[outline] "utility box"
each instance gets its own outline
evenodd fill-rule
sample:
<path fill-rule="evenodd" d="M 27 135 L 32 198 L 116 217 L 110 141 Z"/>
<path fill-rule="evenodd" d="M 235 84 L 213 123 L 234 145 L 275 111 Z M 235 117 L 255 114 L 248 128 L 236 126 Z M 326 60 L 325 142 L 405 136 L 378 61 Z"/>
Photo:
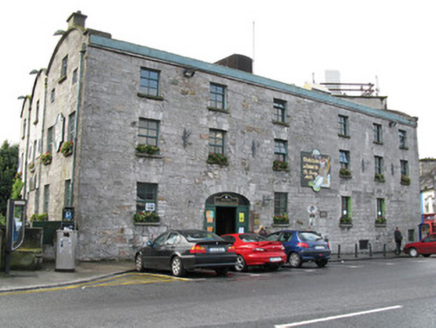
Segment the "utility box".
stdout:
<path fill-rule="evenodd" d="M 57 230 L 57 242 L 55 271 L 74 272 L 75 270 L 75 251 L 77 239 L 77 231 L 73 230 L 66 230 Z"/>

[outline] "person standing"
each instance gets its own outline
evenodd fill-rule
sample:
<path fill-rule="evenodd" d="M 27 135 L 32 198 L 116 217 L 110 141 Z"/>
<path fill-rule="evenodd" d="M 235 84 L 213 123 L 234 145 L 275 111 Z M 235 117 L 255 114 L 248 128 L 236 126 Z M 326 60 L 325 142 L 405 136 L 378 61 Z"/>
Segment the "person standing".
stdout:
<path fill-rule="evenodd" d="M 402 240 L 403 237 L 401 232 L 397 226 L 396 229 L 394 233 L 394 237 L 396 244 L 396 250 L 395 252 L 398 256 L 401 252 L 401 248 Z"/>

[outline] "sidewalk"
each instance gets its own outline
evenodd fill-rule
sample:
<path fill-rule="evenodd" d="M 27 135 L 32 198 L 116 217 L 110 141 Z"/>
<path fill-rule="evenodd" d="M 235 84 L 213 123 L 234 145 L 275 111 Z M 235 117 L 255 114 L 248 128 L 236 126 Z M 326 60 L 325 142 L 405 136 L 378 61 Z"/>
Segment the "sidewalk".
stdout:
<path fill-rule="evenodd" d="M 17 271 L 11 270 L 8 276 L 2 270 L 0 273 L 0 292 L 13 291 L 63 286 L 73 284 L 81 283 L 118 274 L 134 270 L 134 265 L 133 261 L 111 261 L 89 262 L 78 262 L 74 272 L 61 272 L 55 271 L 55 262 L 43 262 L 42 269 L 35 271 Z"/>
<path fill-rule="evenodd" d="M 55 262 L 44 262 L 41 270 L 33 271 L 17 271 L 11 270 L 10 275 L 5 275 L 4 271 L 0 271 L 0 292 L 12 291 L 16 291 L 43 288 L 64 286 L 73 284 L 82 283 L 126 272 L 133 271 L 135 268 L 133 261 L 102 261 L 98 262 L 78 262 L 74 272 L 61 272 L 55 271 Z M 339 257 L 333 253 L 329 262 L 341 262 L 365 260 L 384 260 L 409 258 L 404 253 L 398 256 L 389 251 L 384 257 L 382 253 L 371 254 L 373 255 L 366 254 L 358 254 L 358 258 L 353 254 L 344 254 Z"/>

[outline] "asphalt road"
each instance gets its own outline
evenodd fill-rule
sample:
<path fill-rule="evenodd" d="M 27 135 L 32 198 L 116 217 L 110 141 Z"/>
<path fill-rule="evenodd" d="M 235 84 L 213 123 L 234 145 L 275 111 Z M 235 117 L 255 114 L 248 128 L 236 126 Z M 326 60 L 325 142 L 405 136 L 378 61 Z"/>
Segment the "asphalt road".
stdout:
<path fill-rule="evenodd" d="M 192 274 L 186 279 L 169 279 L 158 274 L 128 274 L 96 282 L 48 290 L 40 290 L 10 294 L 0 294 L 0 327 L 7 327 L 230 327 L 366 327 L 436 327 L 436 289 L 435 285 L 436 257 L 420 258 L 414 259 L 408 258 L 330 263 L 323 270 L 309 263 L 300 269 L 283 268 L 277 272 L 265 272 L 261 270 L 251 270 L 247 273 L 229 273 L 228 277 L 218 277 L 212 272 L 201 272 Z"/>

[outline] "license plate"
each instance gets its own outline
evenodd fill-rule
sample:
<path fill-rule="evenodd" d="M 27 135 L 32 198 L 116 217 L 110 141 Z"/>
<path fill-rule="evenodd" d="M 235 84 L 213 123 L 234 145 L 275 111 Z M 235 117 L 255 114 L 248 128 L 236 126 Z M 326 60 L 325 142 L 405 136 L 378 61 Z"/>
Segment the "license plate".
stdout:
<path fill-rule="evenodd" d="M 323 246 L 315 246 L 315 249 L 325 249 L 325 247 Z"/>
<path fill-rule="evenodd" d="M 279 257 L 272 257 L 271 259 L 270 257 L 270 262 L 279 262 L 283 260 Z"/>
<path fill-rule="evenodd" d="M 209 248 L 209 252 L 212 253 L 223 253 L 225 252 L 225 248 L 221 247 L 217 248 Z"/>

